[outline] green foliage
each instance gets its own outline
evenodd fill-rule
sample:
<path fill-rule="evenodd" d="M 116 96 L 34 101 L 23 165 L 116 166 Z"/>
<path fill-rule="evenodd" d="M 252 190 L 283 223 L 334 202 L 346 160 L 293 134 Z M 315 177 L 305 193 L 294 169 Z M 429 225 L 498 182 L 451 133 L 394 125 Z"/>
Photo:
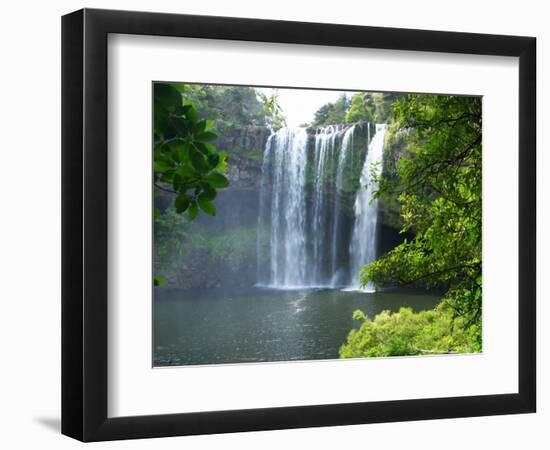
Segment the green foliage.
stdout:
<path fill-rule="evenodd" d="M 210 215 L 215 216 L 216 212 L 216 209 L 208 193 L 202 193 L 197 197 L 197 202 L 201 210 Z"/>
<path fill-rule="evenodd" d="M 212 131 L 214 121 L 201 118 L 192 101 L 184 101 L 182 96 L 185 91 L 185 86 L 176 84 L 155 83 L 154 88 L 154 181 L 156 190 L 164 190 L 174 193 L 176 197 L 174 202 L 176 210 L 180 214 L 187 211 L 189 219 L 195 219 L 199 208 L 208 214 L 215 215 L 215 207 L 212 202 L 216 196 L 218 189 L 226 187 L 228 183 L 222 172 L 226 172 L 226 154 L 219 152 L 210 142 L 217 139 L 217 134 Z"/>
<path fill-rule="evenodd" d="M 373 101 L 375 105 L 375 109 L 373 119 L 377 123 L 390 123 L 394 120 L 393 104 L 405 95 L 398 93 L 385 92 L 387 93 L 372 93 Z"/>
<path fill-rule="evenodd" d="M 238 86 L 207 85 L 178 83 L 174 85 L 182 90 L 184 99 L 193 103 L 202 118 L 207 118 L 215 121 L 215 131 L 222 135 L 231 129 L 252 126 L 271 126 L 276 129 L 276 122 L 284 123 L 284 118 L 278 104 L 276 92 L 269 96 L 263 94 L 250 87 Z"/>
<path fill-rule="evenodd" d="M 481 103 L 480 98 L 466 97 L 419 95 L 409 95 L 394 103 L 395 121 L 393 128 L 406 129 L 407 150 L 397 165 L 397 177 L 391 179 L 383 175 L 378 179 L 379 189 L 376 196 L 397 199 L 400 205 L 403 225 L 402 231 L 414 234 L 413 240 L 407 240 L 376 261 L 364 267 L 360 274 L 362 283 L 375 282 L 378 286 L 388 283 L 403 285 L 418 283 L 428 286 L 446 286 L 448 290 L 445 297 L 453 309 L 455 316 L 464 318 L 467 326 L 479 324 L 481 316 L 482 253 L 481 202 Z"/>
<path fill-rule="evenodd" d="M 162 277 L 158 276 L 154 276 L 154 286 L 161 286 L 166 284 L 166 280 Z"/>
<path fill-rule="evenodd" d="M 345 116 L 345 123 L 352 123 L 365 122 L 376 123 L 390 123 L 393 119 L 392 104 L 403 95 L 396 93 L 383 93 L 361 92 L 353 95 L 351 99 L 351 105 Z"/>
<path fill-rule="evenodd" d="M 374 122 L 374 115 L 376 107 L 372 95 L 365 92 L 363 93 L 358 93 L 353 95 L 351 99 L 351 105 L 345 115 L 345 123 L 355 123 L 364 121 L 367 122 Z"/>
<path fill-rule="evenodd" d="M 258 93 L 263 103 L 263 111 L 265 115 L 267 125 L 271 127 L 275 131 L 287 125 L 286 120 L 284 116 L 281 108 L 278 102 L 278 92 L 275 88 L 269 96 L 261 92 Z"/>
<path fill-rule="evenodd" d="M 359 92 L 352 95 L 350 99 L 345 93 L 336 102 L 324 104 L 315 114 L 312 126 L 323 126 L 337 124 L 350 124 L 362 122 L 379 123 L 390 123 L 393 119 L 392 104 L 403 95 L 396 93 L 385 93 Z"/>
<path fill-rule="evenodd" d="M 447 288 L 442 303 L 433 310 L 416 313 L 403 307 L 398 313 L 383 312 L 372 320 L 356 311 L 355 318 L 362 321 L 360 329 L 351 331 L 347 342 L 340 350 L 341 357 L 388 356 L 459 352 L 481 352 L 482 269 L 481 186 L 481 102 L 480 98 L 410 94 L 393 102 L 393 123 L 388 132 L 388 140 L 394 142 L 402 150 L 399 158 L 392 158 L 393 173 L 384 172 L 374 178 L 379 187 L 375 196 L 388 202 L 398 202 L 401 213 L 402 232 L 413 236 L 361 270 L 360 277 L 363 285 L 373 281 L 378 287 L 385 284 L 435 286 Z"/>
<path fill-rule="evenodd" d="M 344 93 L 334 102 L 325 104 L 315 113 L 312 125 L 313 127 L 339 124 L 345 123 L 345 116 L 351 104 L 350 100 Z"/>
<path fill-rule="evenodd" d="M 393 356 L 456 353 L 465 353 L 480 352 L 482 348 L 481 341 L 481 325 L 466 326 L 464 317 L 455 318 L 454 309 L 446 303 L 441 303 L 436 309 L 415 313 L 409 308 L 402 308 L 397 312 L 383 311 L 372 320 L 358 310 L 354 314 L 354 319 L 361 321 L 360 328 L 349 333 L 348 340 L 340 349 L 340 357 L 345 358 Z"/>

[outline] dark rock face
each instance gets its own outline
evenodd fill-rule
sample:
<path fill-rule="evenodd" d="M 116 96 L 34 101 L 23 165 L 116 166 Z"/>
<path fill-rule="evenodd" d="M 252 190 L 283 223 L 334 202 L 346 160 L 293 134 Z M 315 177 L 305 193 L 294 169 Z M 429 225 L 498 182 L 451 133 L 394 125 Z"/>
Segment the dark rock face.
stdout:
<path fill-rule="evenodd" d="M 268 139 L 271 133 L 270 129 L 266 127 L 251 126 L 251 127 L 235 129 L 219 137 L 215 144 L 218 150 L 224 150 L 228 152 L 228 165 L 229 169 L 228 176 L 230 182 L 230 186 L 228 190 L 259 190 L 261 179 L 261 168 L 264 150 Z"/>

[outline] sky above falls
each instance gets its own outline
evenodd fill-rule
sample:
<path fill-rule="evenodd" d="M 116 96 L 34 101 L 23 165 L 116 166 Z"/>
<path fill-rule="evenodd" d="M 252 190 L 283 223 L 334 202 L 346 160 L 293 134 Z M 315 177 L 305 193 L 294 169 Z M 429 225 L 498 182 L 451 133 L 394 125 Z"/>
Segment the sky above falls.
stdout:
<path fill-rule="evenodd" d="M 349 98 L 356 92 L 350 91 L 338 91 L 326 90 L 304 89 L 282 89 L 276 89 L 278 92 L 278 101 L 283 113 L 287 120 L 287 125 L 292 127 L 312 122 L 316 111 L 322 106 L 327 103 L 336 101 L 342 94 L 346 94 Z M 267 95 L 271 95 L 273 88 L 255 88 Z"/>

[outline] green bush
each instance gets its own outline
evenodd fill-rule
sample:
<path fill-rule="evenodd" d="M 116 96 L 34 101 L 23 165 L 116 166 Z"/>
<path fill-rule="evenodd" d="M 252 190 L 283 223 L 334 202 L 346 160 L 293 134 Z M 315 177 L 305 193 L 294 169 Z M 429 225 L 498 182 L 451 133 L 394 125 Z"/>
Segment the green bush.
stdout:
<path fill-rule="evenodd" d="M 351 331 L 348 336 L 347 342 L 340 348 L 340 358 L 395 356 L 456 353 L 473 353 L 481 351 L 481 325 L 465 326 L 465 319 L 460 316 L 456 317 L 454 311 L 447 303 L 443 302 L 434 309 L 415 313 L 411 308 L 402 308 L 397 312 L 384 311 L 371 319 L 359 310 L 355 311 L 353 318 L 362 322 L 360 327 Z"/>

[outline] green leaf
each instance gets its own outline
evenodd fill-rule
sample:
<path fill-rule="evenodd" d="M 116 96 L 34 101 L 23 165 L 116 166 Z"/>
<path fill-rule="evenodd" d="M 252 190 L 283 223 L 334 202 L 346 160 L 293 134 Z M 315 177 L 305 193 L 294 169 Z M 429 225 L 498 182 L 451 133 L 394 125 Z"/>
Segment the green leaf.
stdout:
<path fill-rule="evenodd" d="M 166 280 L 162 277 L 158 276 L 154 276 L 154 286 L 161 286 L 165 284 L 166 284 Z"/>
<path fill-rule="evenodd" d="M 183 178 L 176 170 L 176 172 L 173 177 L 172 182 L 174 190 L 178 192 L 180 191 L 180 187 L 182 186 L 183 182 Z"/>
<path fill-rule="evenodd" d="M 198 203 L 201 209 L 206 213 L 210 215 L 215 216 L 216 214 L 216 210 L 215 206 L 212 202 L 209 197 L 209 195 L 204 195 L 206 194 L 202 193 L 198 196 Z"/>
<path fill-rule="evenodd" d="M 223 188 L 228 187 L 229 183 L 227 179 L 224 175 L 217 173 L 213 173 L 204 177 L 204 180 L 210 184 L 213 188 Z"/>
<path fill-rule="evenodd" d="M 166 161 L 162 160 L 155 160 L 154 166 L 154 170 L 157 172 L 165 172 L 171 169 L 173 166 Z"/>
<path fill-rule="evenodd" d="M 218 152 L 218 154 L 220 158 L 217 166 L 212 169 L 213 171 L 226 173 L 227 171 L 227 159 L 228 153 L 225 151 L 220 151 L 222 152 Z"/>
<path fill-rule="evenodd" d="M 205 131 L 206 125 L 207 124 L 206 120 L 200 120 L 194 125 L 193 129 L 193 133 L 198 134 L 199 134 Z"/>
<path fill-rule="evenodd" d="M 198 175 L 195 169 L 189 164 L 185 164 L 183 165 L 182 165 L 176 169 L 176 174 L 177 174 L 183 178 L 187 178 L 198 177 Z"/>
<path fill-rule="evenodd" d="M 195 169 L 200 172 L 204 172 L 207 168 L 206 166 L 206 162 L 203 155 L 193 146 L 192 145 L 189 149 L 189 156 L 192 164 Z"/>
<path fill-rule="evenodd" d="M 215 122 L 212 120 L 208 120 L 204 121 L 206 122 L 205 126 L 204 131 L 207 131 L 213 128 Z"/>
<path fill-rule="evenodd" d="M 191 202 L 191 197 L 184 193 L 182 193 L 176 198 L 175 203 L 176 210 L 178 213 L 182 213 L 186 211 L 188 208 Z"/>
<path fill-rule="evenodd" d="M 155 207 L 154 210 L 154 218 L 157 219 L 160 217 L 160 212 L 159 208 Z"/>
<path fill-rule="evenodd" d="M 193 107 L 192 102 L 190 101 L 184 101 L 181 107 L 178 108 L 177 112 L 181 115 L 185 115 L 185 114 L 189 109 Z"/>
<path fill-rule="evenodd" d="M 170 119 L 170 126 L 175 130 L 172 137 L 182 139 L 186 138 L 192 132 L 193 128 L 193 124 L 190 120 L 180 117 L 176 117 L 172 116 Z"/>
<path fill-rule="evenodd" d="M 207 157 L 208 165 L 211 170 L 217 167 L 220 161 L 220 155 L 216 153 L 212 154 L 209 154 Z"/>
<path fill-rule="evenodd" d="M 156 106 L 167 109 L 167 110 L 174 111 L 182 102 L 182 98 L 180 92 L 171 85 L 164 83 L 154 83 L 154 101 Z"/>
<path fill-rule="evenodd" d="M 205 143 L 198 141 L 194 141 L 194 143 L 195 147 L 205 155 L 211 154 L 212 153 L 216 153 L 216 148 L 214 145 Z"/>
<path fill-rule="evenodd" d="M 200 194 L 205 198 L 206 198 L 210 200 L 214 200 L 214 199 L 217 195 L 217 191 L 213 188 L 207 183 L 202 183 L 201 186 L 203 190 L 204 191 Z"/>
<path fill-rule="evenodd" d="M 196 202 L 194 201 L 189 205 L 188 212 L 188 216 L 190 220 L 194 220 L 197 217 L 198 213 L 198 206 Z"/>
<path fill-rule="evenodd" d="M 160 177 L 160 181 L 164 183 L 172 183 L 174 174 L 175 174 L 175 170 L 174 169 L 170 169 L 166 171 L 162 173 L 162 174 Z"/>
<path fill-rule="evenodd" d="M 164 137 L 166 128 L 168 127 L 168 113 L 161 105 L 155 104 L 154 111 L 154 122 L 155 134 L 161 137 Z"/>
<path fill-rule="evenodd" d="M 153 153 L 155 161 L 157 159 L 162 159 L 163 156 L 165 151 L 166 151 L 166 147 L 164 143 L 165 142 L 158 142 L 154 147 Z"/>
<path fill-rule="evenodd" d="M 192 106 L 186 110 L 186 117 L 194 123 L 199 121 L 199 115 L 197 110 Z"/>
<path fill-rule="evenodd" d="M 181 94 L 185 91 L 185 84 L 181 83 L 168 83 L 170 86 L 176 90 Z"/>
<path fill-rule="evenodd" d="M 210 131 L 205 131 L 196 135 L 196 139 L 203 142 L 209 142 L 217 139 L 218 137 L 219 136 L 215 133 Z"/>
<path fill-rule="evenodd" d="M 181 139 L 177 139 L 167 144 L 170 149 L 172 157 L 175 161 L 180 162 L 180 163 L 186 161 L 188 157 L 188 150 L 189 146 L 188 143 Z"/>

